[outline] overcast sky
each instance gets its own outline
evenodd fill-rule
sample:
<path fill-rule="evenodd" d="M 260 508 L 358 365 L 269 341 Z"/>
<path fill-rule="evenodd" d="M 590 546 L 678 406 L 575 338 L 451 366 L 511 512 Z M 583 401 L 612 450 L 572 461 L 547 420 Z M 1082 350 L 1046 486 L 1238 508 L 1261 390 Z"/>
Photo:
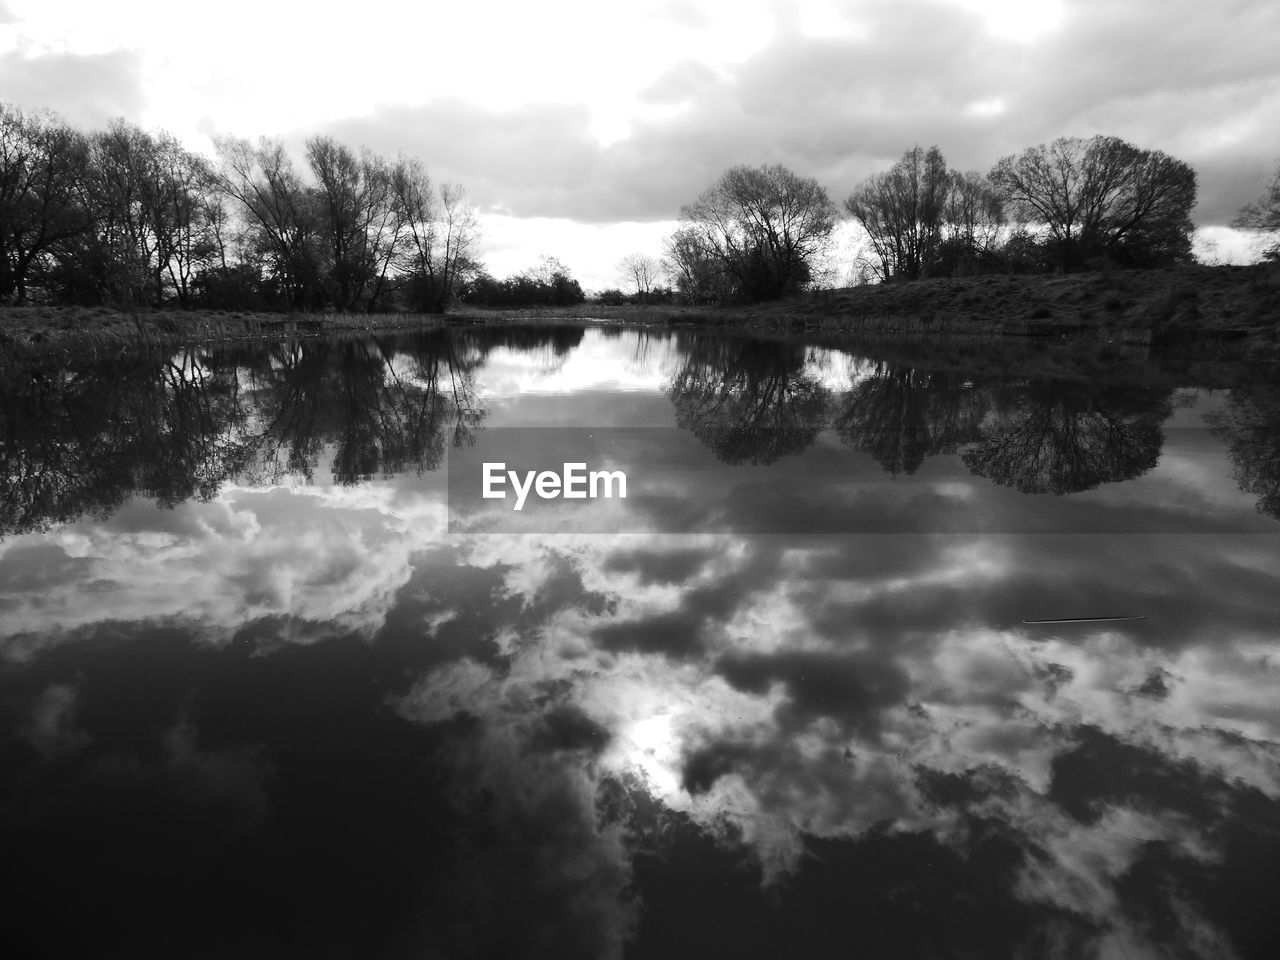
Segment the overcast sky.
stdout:
<path fill-rule="evenodd" d="M 279 136 L 297 149 L 312 134 L 325 133 L 388 153 L 420 155 L 436 179 L 461 182 L 482 212 L 485 263 L 499 276 L 531 266 L 543 252 L 561 258 L 588 289 L 619 283 L 615 262 L 633 249 L 657 254 L 679 211 L 731 164 L 779 162 L 820 180 L 837 200 L 916 143 L 939 146 L 951 166 L 985 171 L 1001 156 L 1062 135 L 1112 134 L 1188 161 L 1200 175 L 1199 226 L 1221 226 L 1261 191 L 1280 154 L 1280 4 L 1273 0 L 783 0 L 669 0 L 430 3 L 410 2 L 288 4 L 234 0 L 202 5 L 156 0 L 115 4 L 50 0 L 0 0 L 0 100 L 53 109 L 78 125 L 95 128 L 115 116 L 173 132 L 206 153 L 214 135 Z M 1238 255 L 1239 242 L 1224 231 L 1208 231 L 1225 253 Z"/>

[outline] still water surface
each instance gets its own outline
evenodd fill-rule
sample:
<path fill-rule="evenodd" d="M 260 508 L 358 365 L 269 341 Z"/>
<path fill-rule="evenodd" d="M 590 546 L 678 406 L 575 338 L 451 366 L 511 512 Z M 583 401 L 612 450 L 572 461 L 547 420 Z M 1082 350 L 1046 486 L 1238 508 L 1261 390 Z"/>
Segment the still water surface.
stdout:
<path fill-rule="evenodd" d="M 1160 359 L 1099 344 L 1065 355 L 1022 345 L 824 347 L 795 341 L 554 326 L 458 329 L 394 338 L 212 348 L 11 373 L 0 388 L 0 849 L 9 935 L 50 955 L 398 957 L 1264 957 L 1280 938 L 1280 590 L 1280 389 L 1273 369 L 1197 359 Z M 533 457 L 587 433 L 637 493 L 526 519 L 458 496 L 450 460 Z M 1023 621 L 1124 616 L 1139 619 L 1047 624 Z"/>

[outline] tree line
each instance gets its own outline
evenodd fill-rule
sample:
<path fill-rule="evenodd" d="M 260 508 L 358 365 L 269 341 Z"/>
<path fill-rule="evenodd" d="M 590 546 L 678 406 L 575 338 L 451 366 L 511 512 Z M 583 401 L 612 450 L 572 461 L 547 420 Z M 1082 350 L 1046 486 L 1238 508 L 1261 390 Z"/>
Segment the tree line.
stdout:
<path fill-rule="evenodd" d="M 22 302 L 37 294 L 66 302 L 218 308 L 365 311 L 398 309 L 437 314 L 458 298 L 497 305 L 580 302 L 583 293 L 562 263 L 547 271 L 545 263 L 501 282 L 486 274 L 475 256 L 479 233 L 476 212 L 460 185 L 433 182 L 421 160 L 402 155 L 392 158 L 324 136 L 308 139 L 301 168 L 279 139 L 217 138 L 213 160 L 185 148 L 175 136 L 116 120 L 105 129 L 85 134 L 49 112 L 26 112 L 0 102 L 0 298 Z"/>
<path fill-rule="evenodd" d="M 318 135 L 307 141 L 302 167 L 279 140 L 219 137 L 214 160 L 192 152 L 169 133 L 147 131 L 121 120 L 86 135 L 48 112 L 29 113 L 0 102 L 0 299 L 24 301 L 37 291 L 65 302 L 197 306 L 226 309 L 401 310 L 439 314 L 454 300 L 485 306 L 570 305 L 585 298 L 566 266 L 551 258 L 505 281 L 491 276 L 476 259 L 479 229 L 475 209 L 457 184 L 435 184 L 418 158 L 383 155 Z M 986 173 L 950 169 L 938 148 L 911 147 L 888 169 L 863 180 L 838 207 L 823 186 L 780 165 L 734 166 L 680 212 L 680 226 L 665 242 L 662 263 L 639 253 L 618 266 L 639 302 L 775 299 L 833 279 L 824 274 L 837 222 L 847 214 L 867 238 L 855 264 L 859 280 L 895 281 L 1001 272 L 1075 271 L 1101 265 L 1150 267 L 1191 262 L 1196 172 L 1181 160 L 1108 136 L 1057 139 L 1002 158 Z M 1280 230 L 1280 170 L 1262 197 L 1241 209 L 1235 225 L 1262 232 Z M 1264 255 L 1280 259 L 1280 243 Z M 657 286 L 662 271 L 671 286 Z"/>
<path fill-rule="evenodd" d="M 950 169 L 938 147 L 908 149 L 893 166 L 860 182 L 844 200 L 843 211 L 861 228 L 866 241 L 854 264 L 859 280 L 884 282 L 997 273 L 1069 272 L 1105 266 L 1148 268 L 1193 262 L 1191 211 L 1196 202 L 1197 176 L 1189 165 L 1160 151 L 1141 149 L 1112 135 L 1086 138 L 1063 138 L 1001 158 L 987 173 Z M 682 211 L 680 226 L 665 242 L 663 266 L 681 297 L 692 302 L 772 299 L 802 290 L 816 282 L 842 212 L 815 178 L 801 176 L 781 166 L 735 166 Z M 1280 231 L 1280 170 L 1261 199 L 1243 208 L 1233 225 L 1260 231 Z M 1280 260 L 1279 243 L 1263 255 Z"/>

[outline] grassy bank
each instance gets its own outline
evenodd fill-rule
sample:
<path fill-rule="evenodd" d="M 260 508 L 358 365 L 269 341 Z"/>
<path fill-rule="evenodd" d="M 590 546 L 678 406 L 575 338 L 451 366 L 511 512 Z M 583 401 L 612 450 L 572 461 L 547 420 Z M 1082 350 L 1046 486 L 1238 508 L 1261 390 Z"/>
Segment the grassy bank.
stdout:
<path fill-rule="evenodd" d="M 135 345 L 157 345 L 254 339 L 269 340 L 300 336 L 318 336 L 441 326 L 446 321 L 442 317 L 391 313 L 274 313 L 245 311 L 185 310 L 123 310 L 107 307 L 73 307 L 30 305 L 18 307 L 0 307 L 0 348 L 21 354 L 116 350 Z"/>
<path fill-rule="evenodd" d="M 281 314 L 216 311 L 122 311 L 105 308 L 34 306 L 0 308 L 0 347 L 19 352 L 114 349 L 137 343 L 157 344 L 420 328 L 451 322 L 501 322 L 571 318 L 640 325 L 723 326 L 756 330 L 915 336 L 964 335 L 1098 339 L 1140 343 L 1182 332 L 1217 334 L 1271 349 L 1280 343 L 1280 268 L 1274 265 L 1200 266 L 1141 271 L 1105 271 L 1065 276 L 995 276 L 933 280 L 822 291 L 770 304 L 733 306 L 628 305 L 610 306 L 588 303 L 569 308 L 493 309 L 461 308 L 444 318 L 404 314 Z"/>
<path fill-rule="evenodd" d="M 1058 335 L 1144 341 L 1152 336 L 1188 331 L 1227 334 L 1274 344 L 1280 325 L 1280 269 L 1272 265 L 1191 267 L 1143 271 L 1111 271 L 1061 276 L 997 276 L 928 280 L 816 292 L 797 299 L 751 307 L 715 309 L 670 318 L 762 328 L 861 333 L 993 335 L 1038 337 Z"/>

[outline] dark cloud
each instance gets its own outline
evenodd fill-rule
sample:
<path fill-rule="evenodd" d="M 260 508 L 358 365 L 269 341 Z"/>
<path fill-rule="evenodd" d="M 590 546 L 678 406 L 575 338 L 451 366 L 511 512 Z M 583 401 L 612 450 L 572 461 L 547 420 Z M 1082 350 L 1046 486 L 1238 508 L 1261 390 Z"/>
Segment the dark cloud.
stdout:
<path fill-rule="evenodd" d="M 1250 536 L 1197 537 L 1196 557 L 1187 556 L 1185 538 L 1078 535 L 1004 537 L 1011 560 L 1009 572 L 996 581 L 917 583 L 908 591 L 880 591 L 862 600 L 831 599 L 830 584 L 844 580 L 834 559 L 825 565 L 830 581 L 813 580 L 798 592 L 814 632 L 834 642 L 866 640 L 893 650 L 915 637 L 932 637 L 941 624 L 1008 630 L 1019 629 L 1040 637 L 1086 635 L 1095 625 L 1027 626 L 1023 620 L 1110 616 L 1144 616 L 1145 620 L 1112 623 L 1108 628 L 1155 647 L 1178 649 L 1212 640 L 1226 642 L 1241 636 L 1266 636 L 1274 626 L 1274 577 L 1253 552 L 1266 541 Z M 936 557 L 937 545 L 919 537 L 917 569 L 924 571 Z M 858 576 L 866 561 L 850 550 L 852 576 Z"/>
<path fill-rule="evenodd" d="M 774 682 L 785 684 L 789 700 L 780 710 L 780 719 L 786 729 L 819 717 L 837 719 L 844 727 L 865 737 L 875 736 L 883 711 L 904 701 L 910 689 L 907 674 L 888 657 L 820 652 L 788 651 L 770 655 L 727 655 L 718 662 L 717 670 L 734 688 L 758 694 L 764 694 Z"/>
<path fill-rule="evenodd" d="M 1158 801 L 1159 805 L 1201 822 L 1213 820 L 1220 815 L 1234 794 L 1253 792 L 1232 786 L 1189 761 L 1175 761 L 1147 747 L 1124 742 L 1096 728 L 1086 727 L 1078 731 L 1076 743 L 1053 760 L 1053 778 L 1048 795 L 1075 819 L 1094 824 L 1108 808 L 1130 802 L 1134 796 Z"/>
<path fill-rule="evenodd" d="M 686 609 L 635 620 L 609 622 L 593 630 L 593 640 L 603 649 L 615 652 L 632 651 L 650 654 L 660 654 L 673 658 L 683 658 L 700 654 L 703 649 L 702 633 L 703 617 Z"/>
<path fill-rule="evenodd" d="M 537 749 L 554 753 L 563 751 L 596 754 L 600 752 L 608 745 L 610 734 L 607 729 L 590 718 L 577 705 L 563 704 L 549 710 L 540 717 L 531 739 L 531 745 Z"/>
<path fill-rule="evenodd" d="M 95 128 L 118 116 L 137 118 L 145 104 L 145 95 L 139 75 L 139 59 L 136 53 L 125 49 L 101 54 L 77 54 L 63 53 L 26 56 L 17 51 L 0 54 L 0 90 L 6 91 L 4 98 L 25 109 L 50 109 L 81 128 Z"/>
<path fill-rule="evenodd" d="M 60 581 L 89 575 L 93 563 L 85 557 L 74 558 L 68 555 L 62 547 L 55 544 L 38 542 L 30 543 L 19 542 L 0 556 L 0 594 L 34 591 Z"/>
<path fill-rule="evenodd" d="M 462 181 L 482 206 L 520 216 L 557 216 L 592 222 L 671 219 L 725 168 L 736 163 L 780 162 L 818 178 L 838 198 L 916 143 L 938 145 L 953 166 L 986 170 L 1002 156 L 1053 138 L 1108 133 L 1186 159 L 1201 171 L 1200 224 L 1223 223 L 1255 192 L 1280 150 L 1275 128 L 1265 119 L 1280 100 L 1280 73 L 1272 47 L 1280 29 L 1280 9 L 1273 4 L 1237 0 L 1224 9 L 1186 0 L 1165 4 L 1085 2 L 1069 7 L 1061 25 L 1026 46 L 992 35 L 976 15 L 954 6 L 921 1 L 875 5 L 860 12 L 865 36 L 834 40 L 781 29 L 769 44 L 719 74 L 695 60 L 675 64 L 641 91 L 640 102 L 679 107 L 657 119 L 640 119 L 624 140 L 602 146 L 592 137 L 587 110 L 572 105 L 489 112 L 457 102 L 383 108 L 369 117 L 335 122 L 330 132 L 384 149 L 400 148 L 423 156 L 440 178 Z"/>
<path fill-rule="evenodd" d="M 483 568 L 462 564 L 456 550 L 443 547 L 422 552 L 413 559 L 413 573 L 396 595 L 394 604 L 376 638 L 385 650 L 398 650 L 417 670 L 465 656 L 485 663 L 496 663 L 500 658 L 496 637 L 500 630 L 519 619 L 523 598 L 508 594 L 505 585 L 505 576 L 509 568 L 499 565 Z"/>
<path fill-rule="evenodd" d="M 683 593 L 677 609 L 628 620 L 611 620 L 596 627 L 592 634 L 593 640 L 603 649 L 615 652 L 630 651 L 662 655 L 674 659 L 693 658 L 705 652 L 707 642 L 714 631 L 733 618 L 737 611 L 750 602 L 757 591 L 771 589 L 775 584 L 782 560 L 782 554 L 769 546 L 754 545 L 746 557 L 735 569 L 707 583 L 701 583 Z M 659 563 L 662 553 L 658 552 L 655 558 Z M 638 561 L 641 566 L 647 565 L 646 561 Z"/>
<path fill-rule="evenodd" d="M 710 548 L 690 548 L 665 551 L 647 551 L 641 550 L 623 551 L 610 555 L 605 564 L 605 570 L 612 572 L 632 572 L 637 574 L 642 585 L 648 585 L 656 583 L 669 584 L 683 583 L 695 577 L 719 552 Z"/>
<path fill-rule="evenodd" d="M 527 599 L 520 626 L 527 630 L 535 629 L 560 612 L 569 609 L 579 609 L 596 616 L 616 611 L 616 603 L 601 593 L 587 590 L 583 581 L 581 567 L 575 560 L 559 553 L 548 551 L 548 559 L 551 569 L 532 596 Z"/>

